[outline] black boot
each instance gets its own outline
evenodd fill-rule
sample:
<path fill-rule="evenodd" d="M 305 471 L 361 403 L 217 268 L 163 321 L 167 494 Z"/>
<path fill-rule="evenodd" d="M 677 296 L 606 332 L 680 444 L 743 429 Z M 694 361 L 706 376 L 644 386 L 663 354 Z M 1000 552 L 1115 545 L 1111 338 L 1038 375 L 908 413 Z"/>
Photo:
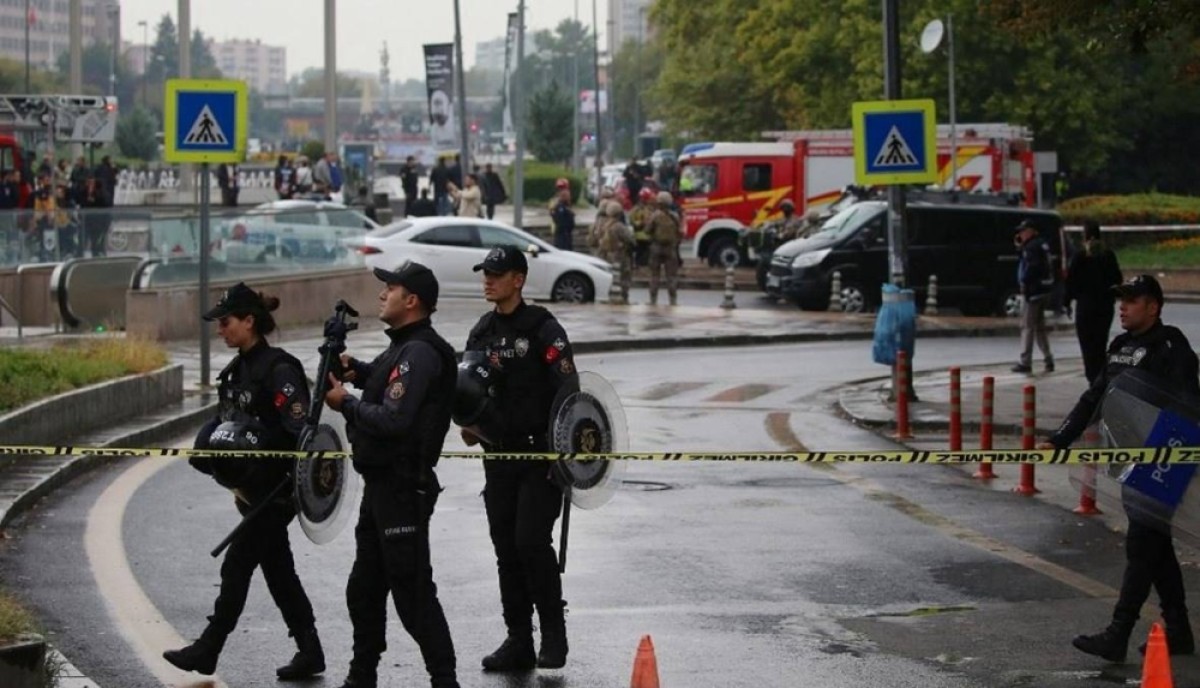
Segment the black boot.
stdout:
<path fill-rule="evenodd" d="M 1186 609 L 1178 613 L 1164 613 L 1165 631 L 1169 653 L 1171 656 L 1193 654 L 1195 650 L 1195 641 L 1187 614 Z M 1146 643 L 1142 643 L 1139 647 L 1139 652 L 1144 655 L 1146 650 Z"/>
<path fill-rule="evenodd" d="M 1127 650 L 1129 638 L 1133 628 L 1133 624 L 1120 623 L 1114 622 L 1102 632 L 1094 635 L 1078 635 L 1072 641 L 1073 646 L 1083 652 L 1100 657 L 1110 662 L 1119 663 L 1124 662 Z"/>
<path fill-rule="evenodd" d="M 352 670 L 339 688 L 376 688 L 377 682 L 375 678 L 357 677 Z"/>
<path fill-rule="evenodd" d="M 539 616 L 541 623 L 541 645 L 537 660 L 537 667 L 542 668 L 556 669 L 565 666 L 568 651 L 568 646 L 565 627 L 565 602 L 550 603 L 545 611 L 539 608 Z"/>
<path fill-rule="evenodd" d="M 195 672 L 205 675 L 212 675 L 215 671 L 220 652 L 224 643 L 207 636 L 207 633 L 190 645 L 180 649 L 164 651 L 162 655 L 164 659 L 177 668 L 184 671 Z"/>
<path fill-rule="evenodd" d="M 505 672 L 510 671 L 525 671 L 533 669 L 537 663 L 531 634 L 516 634 L 510 633 L 497 650 L 482 659 L 482 666 L 485 671 Z"/>
<path fill-rule="evenodd" d="M 307 679 L 325 671 L 325 659 L 322 647 L 315 627 L 313 627 L 294 635 L 298 651 L 288 664 L 278 668 L 276 673 L 279 680 L 286 681 L 293 681 Z"/>

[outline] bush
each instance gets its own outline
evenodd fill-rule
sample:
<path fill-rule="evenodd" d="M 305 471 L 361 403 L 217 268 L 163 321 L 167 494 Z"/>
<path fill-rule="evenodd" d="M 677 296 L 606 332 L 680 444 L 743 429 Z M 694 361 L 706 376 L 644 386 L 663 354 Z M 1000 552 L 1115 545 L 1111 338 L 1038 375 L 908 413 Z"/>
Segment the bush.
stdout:
<path fill-rule="evenodd" d="M 167 361 L 166 353 L 155 343 L 121 337 L 89 341 L 79 345 L 62 345 L 46 350 L 0 349 L 0 412 L 11 410 L 39 399 L 125 375 L 149 372 L 165 365 Z"/>
<path fill-rule="evenodd" d="M 547 204 L 556 194 L 555 182 L 560 178 L 566 178 L 570 184 L 571 195 L 575 202 L 579 203 L 583 195 L 584 185 L 584 177 L 575 175 L 557 164 L 526 161 L 524 168 L 524 199 L 527 204 Z M 507 186 L 510 190 L 514 188 L 513 175 L 513 166 L 507 169 Z"/>
<path fill-rule="evenodd" d="M 1094 219 L 1103 226 L 1146 225 L 1200 224 L 1200 198 L 1167 194 L 1151 193 L 1119 196 L 1088 196 L 1066 200 L 1057 209 L 1067 224 L 1082 224 L 1083 220 Z"/>
<path fill-rule="evenodd" d="M 325 152 L 324 142 L 316 140 L 309 140 L 302 145 L 300 153 L 309 159 L 311 164 L 315 165 L 318 160 L 324 156 Z"/>
<path fill-rule="evenodd" d="M 32 615 L 7 593 L 0 592 L 0 641 L 11 641 L 22 635 L 36 632 L 36 627 Z"/>

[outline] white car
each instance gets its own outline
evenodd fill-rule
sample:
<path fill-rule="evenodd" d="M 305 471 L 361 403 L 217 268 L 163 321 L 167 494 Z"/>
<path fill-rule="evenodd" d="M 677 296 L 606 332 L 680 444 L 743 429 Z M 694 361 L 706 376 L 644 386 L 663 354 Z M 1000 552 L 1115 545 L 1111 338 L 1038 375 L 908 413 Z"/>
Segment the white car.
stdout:
<path fill-rule="evenodd" d="M 527 252 L 529 270 L 523 294 L 531 299 L 571 302 L 587 302 L 607 299 L 614 277 L 614 266 L 598 258 L 577 252 L 561 250 L 522 230 L 496 221 L 447 216 L 406 219 L 369 232 L 363 238 L 359 251 L 364 255 L 367 266 L 391 270 L 406 260 L 418 262 L 430 268 L 438 279 L 441 295 L 480 297 L 482 291 L 480 274 L 473 271 L 475 265 L 481 263 L 491 248 L 504 245 L 515 246 Z"/>
<path fill-rule="evenodd" d="M 353 250 L 368 231 L 380 226 L 357 210 L 332 202 L 304 200 L 279 200 L 257 206 L 244 215 L 220 220 L 213 237 L 218 243 L 217 256 L 231 263 L 258 263 L 281 260 L 335 264 L 358 261 L 358 254 Z"/>

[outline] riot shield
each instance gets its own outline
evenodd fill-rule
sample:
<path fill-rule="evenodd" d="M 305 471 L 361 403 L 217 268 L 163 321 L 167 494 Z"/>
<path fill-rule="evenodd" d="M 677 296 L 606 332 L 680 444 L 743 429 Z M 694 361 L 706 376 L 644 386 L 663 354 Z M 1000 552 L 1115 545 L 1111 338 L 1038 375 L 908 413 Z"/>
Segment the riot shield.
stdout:
<path fill-rule="evenodd" d="M 357 475 L 352 469 L 348 460 L 320 458 L 299 458 L 294 473 L 294 496 L 299 522 L 305 535 L 316 544 L 325 544 L 333 540 L 345 527 L 351 518 L 357 502 L 359 485 Z M 327 424 L 320 424 L 315 433 L 302 439 L 301 448 L 307 451 L 342 451 L 342 444 L 335 429 Z"/>
<path fill-rule="evenodd" d="M 579 454 L 621 452 L 628 450 L 628 434 L 625 414 L 620 400 L 612 386 L 600 375 L 590 372 L 579 372 L 579 389 L 561 391 L 552 406 L 548 443 L 554 452 Z M 585 509 L 594 509 L 608 502 L 619 485 L 625 462 L 605 460 L 575 460 L 555 461 L 553 473 L 559 484 L 568 489 L 572 504 Z"/>

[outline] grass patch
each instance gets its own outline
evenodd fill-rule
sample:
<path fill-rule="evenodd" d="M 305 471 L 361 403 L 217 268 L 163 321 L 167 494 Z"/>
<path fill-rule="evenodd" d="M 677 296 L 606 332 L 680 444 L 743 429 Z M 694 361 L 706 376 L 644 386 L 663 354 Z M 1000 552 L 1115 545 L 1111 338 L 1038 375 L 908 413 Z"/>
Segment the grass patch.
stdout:
<path fill-rule="evenodd" d="M 1180 269 L 1200 269 L 1200 236 L 1191 238 L 1173 238 L 1150 243 L 1142 243 L 1130 244 L 1115 250 L 1120 266 L 1127 272 L 1131 270 Z"/>
<path fill-rule="evenodd" d="M 1079 224 L 1088 219 L 1094 219 L 1102 225 L 1147 225 L 1200 224 L 1200 197 L 1153 193 L 1141 194 L 1098 196 L 1088 196 L 1070 199 L 1059 204 L 1057 209 L 1068 224 Z"/>
<path fill-rule="evenodd" d="M 37 628 L 32 615 L 23 607 L 17 603 L 15 599 L 6 593 L 0 591 L 0 642 L 11 641 L 22 635 L 36 632 Z"/>
<path fill-rule="evenodd" d="M 56 346 L 46 350 L 12 349 L 0 350 L 0 413 L 11 410 L 39 399 L 118 377 L 152 371 L 165 365 L 168 359 L 165 351 L 153 342 L 122 337 L 90 340 L 77 344 Z"/>

